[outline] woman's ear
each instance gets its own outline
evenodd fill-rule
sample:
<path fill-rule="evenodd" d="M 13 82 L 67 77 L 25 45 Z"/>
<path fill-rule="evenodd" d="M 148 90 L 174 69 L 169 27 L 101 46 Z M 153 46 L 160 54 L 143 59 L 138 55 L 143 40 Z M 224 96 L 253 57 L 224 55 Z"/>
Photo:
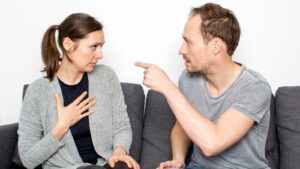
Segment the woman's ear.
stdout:
<path fill-rule="evenodd" d="M 68 37 L 65 37 L 63 40 L 63 46 L 65 50 L 69 52 L 74 46 L 74 42 Z"/>

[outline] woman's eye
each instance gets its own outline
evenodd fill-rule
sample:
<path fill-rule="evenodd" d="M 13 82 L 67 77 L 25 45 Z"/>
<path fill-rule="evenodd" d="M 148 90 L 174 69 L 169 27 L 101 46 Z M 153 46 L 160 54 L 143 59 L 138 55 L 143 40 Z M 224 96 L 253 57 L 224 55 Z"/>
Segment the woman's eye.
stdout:
<path fill-rule="evenodd" d="M 96 49 L 97 47 L 97 45 L 92 45 L 91 47 L 92 49 Z"/>

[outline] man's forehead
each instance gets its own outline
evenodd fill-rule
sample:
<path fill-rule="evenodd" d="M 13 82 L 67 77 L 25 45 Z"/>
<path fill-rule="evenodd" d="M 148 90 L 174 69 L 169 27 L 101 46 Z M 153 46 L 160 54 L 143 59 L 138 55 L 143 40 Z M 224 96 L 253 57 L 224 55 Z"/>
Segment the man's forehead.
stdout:
<path fill-rule="evenodd" d="M 189 36 L 186 34 L 197 33 L 201 33 L 200 29 L 201 25 L 201 19 L 200 15 L 197 15 L 190 17 L 186 23 L 184 28 L 183 35 L 184 36 Z"/>
<path fill-rule="evenodd" d="M 199 28 L 201 24 L 202 20 L 201 16 L 198 14 L 196 15 L 194 15 L 190 17 L 186 23 L 186 27 L 198 27 Z"/>

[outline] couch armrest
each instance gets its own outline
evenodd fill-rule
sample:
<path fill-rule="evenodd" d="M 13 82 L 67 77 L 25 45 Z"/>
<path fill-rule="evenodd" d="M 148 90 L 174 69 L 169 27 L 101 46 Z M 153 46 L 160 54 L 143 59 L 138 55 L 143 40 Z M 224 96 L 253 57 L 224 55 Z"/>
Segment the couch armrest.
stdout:
<path fill-rule="evenodd" d="M 18 123 L 12 123 L 14 124 L 2 125 L 0 127 L 0 168 L 3 169 L 7 169 L 11 168 L 12 163 L 11 160 L 16 147 L 17 141 L 18 136 L 17 135 Z"/>
<path fill-rule="evenodd" d="M 300 162 L 299 157 L 300 151 L 299 147 L 300 147 L 299 139 L 300 141 L 300 124 L 299 126 L 300 120 L 300 86 L 288 86 L 284 87 L 279 87 L 276 92 L 275 98 L 276 106 L 276 116 L 279 146 L 279 168 L 286 169 L 295 169 L 300 167 Z"/>

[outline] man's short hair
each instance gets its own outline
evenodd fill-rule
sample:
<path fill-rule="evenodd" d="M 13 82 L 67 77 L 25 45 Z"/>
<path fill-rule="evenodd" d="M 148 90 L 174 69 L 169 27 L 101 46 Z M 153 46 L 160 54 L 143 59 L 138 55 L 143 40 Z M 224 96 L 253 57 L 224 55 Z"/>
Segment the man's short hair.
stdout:
<path fill-rule="evenodd" d="M 214 38 L 217 37 L 221 39 L 226 43 L 227 47 L 227 53 L 231 56 L 232 56 L 239 42 L 241 32 L 239 24 L 237 19 L 233 12 L 231 10 L 224 8 L 217 4 L 209 3 L 208 3 L 204 5 L 196 8 L 192 8 L 191 10 L 190 17 L 194 16 L 199 14 L 202 20 L 202 25 L 201 23 L 200 31 L 204 39 L 205 44 Z"/>

